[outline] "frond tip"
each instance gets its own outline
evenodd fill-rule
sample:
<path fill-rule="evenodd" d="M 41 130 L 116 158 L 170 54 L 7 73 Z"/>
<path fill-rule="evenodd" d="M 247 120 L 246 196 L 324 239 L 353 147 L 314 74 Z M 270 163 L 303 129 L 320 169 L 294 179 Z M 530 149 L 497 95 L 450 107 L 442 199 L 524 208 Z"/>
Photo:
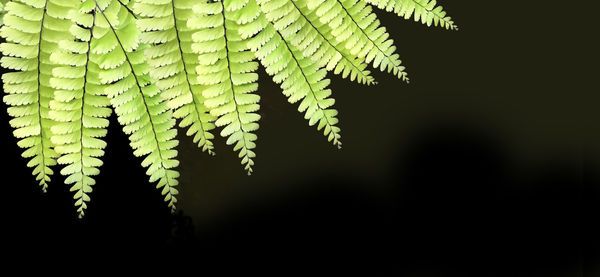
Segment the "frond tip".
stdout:
<path fill-rule="evenodd" d="M 335 102 L 332 98 L 328 98 L 331 94 L 331 90 L 326 88 L 330 81 L 325 79 L 326 71 L 318 66 L 317 62 L 305 57 L 292 45 L 283 39 L 281 33 L 270 24 L 248 45 L 255 49 L 255 53 L 268 73 L 273 76 L 274 81 L 281 84 L 283 94 L 287 96 L 290 103 L 301 101 L 298 110 L 305 113 L 305 119 L 309 120 L 309 125 L 313 126 L 318 123 L 317 128 L 323 131 L 328 140 L 341 149 L 340 128 L 335 126 L 338 122 L 336 109 L 329 109 Z"/>
<path fill-rule="evenodd" d="M 442 6 L 438 6 L 436 0 L 364 0 L 364 1 L 387 11 L 392 11 L 397 14 L 397 15 L 406 19 L 414 18 L 414 22 L 420 22 L 429 26 L 433 25 L 452 30 L 458 30 L 458 26 L 454 24 L 451 17 L 447 15 Z"/>

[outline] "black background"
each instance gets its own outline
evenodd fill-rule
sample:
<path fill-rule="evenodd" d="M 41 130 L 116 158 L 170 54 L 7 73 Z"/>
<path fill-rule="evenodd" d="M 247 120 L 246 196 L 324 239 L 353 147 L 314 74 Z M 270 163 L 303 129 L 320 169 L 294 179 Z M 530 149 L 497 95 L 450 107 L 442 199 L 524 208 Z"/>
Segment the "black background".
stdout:
<path fill-rule="evenodd" d="M 440 1 L 461 28 L 458 32 L 428 27 L 377 10 L 377 14 L 394 39 L 412 80 L 408 85 L 383 72 L 372 72 L 379 84 L 366 88 L 333 75 L 331 84 L 341 120 L 343 149 L 339 152 L 308 124 L 263 72 L 260 81 L 261 115 L 255 174 L 246 177 L 236 156 L 221 138 L 216 139 L 216 158 L 200 152 L 180 131 L 181 189 L 179 212 L 172 216 L 132 152 L 114 117 L 109 131 L 107 153 L 85 219 L 78 220 L 64 179 L 56 174 L 47 194 L 41 193 L 12 136 L 4 103 L 2 109 L 3 178 L 2 185 L 2 229 L 9 232 L 2 239 L 16 257 L 62 258 L 65 263 L 102 253 L 114 260 L 146 257 L 147 268 L 161 268 L 161 262 L 177 261 L 169 267 L 191 267 L 199 273 L 215 270 L 249 272 L 253 269 L 284 268 L 283 275 L 300 271 L 363 276 L 598 276 L 600 268 L 595 250 L 599 242 L 594 223 L 599 217 L 597 171 L 598 149 L 593 146 L 598 128 L 591 124 L 597 116 L 588 112 L 596 100 L 581 98 L 592 91 L 583 84 L 592 79 L 591 58 L 586 54 L 592 39 L 582 30 L 592 18 L 583 16 L 568 26 L 564 15 L 569 8 L 533 1 Z M 71 255 L 59 255 L 67 249 Z"/>

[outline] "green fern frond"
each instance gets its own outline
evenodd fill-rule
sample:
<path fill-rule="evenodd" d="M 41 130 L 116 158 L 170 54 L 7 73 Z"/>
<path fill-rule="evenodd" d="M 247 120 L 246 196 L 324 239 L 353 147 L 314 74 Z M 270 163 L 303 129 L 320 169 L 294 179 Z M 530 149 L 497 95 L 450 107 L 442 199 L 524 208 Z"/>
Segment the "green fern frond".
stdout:
<path fill-rule="evenodd" d="M 380 27 L 380 22 L 372 11 L 371 7 L 361 0 L 308 0 L 306 5 L 310 10 L 314 10 L 320 21 L 331 28 L 330 32 L 337 41 L 342 42 L 345 48 L 349 50 L 351 54 L 361 59 L 365 59 L 365 63 L 372 63 L 373 68 L 380 68 L 381 71 L 391 72 L 400 79 L 408 82 L 408 77 L 404 66 L 402 66 L 398 54 L 394 53 L 396 49 L 384 27 Z"/>
<path fill-rule="evenodd" d="M 174 116 L 181 119 L 179 127 L 188 127 L 187 136 L 194 136 L 193 141 L 203 150 L 214 156 L 213 135 L 210 131 L 214 128 L 215 117 L 210 114 L 204 104 L 205 99 L 202 95 L 203 86 L 198 83 L 195 68 L 198 64 L 197 55 L 192 52 L 192 35 L 196 30 L 187 27 L 187 21 L 193 14 L 192 8 L 196 1 L 189 0 L 173 0 L 169 1 L 137 0 L 132 9 L 143 18 L 137 19 L 137 26 L 143 32 L 140 36 L 141 42 L 151 45 L 145 51 L 148 63 L 152 68 L 149 75 L 156 80 L 156 85 L 162 92 L 162 97 L 168 101 L 167 106 L 174 111 Z"/>
<path fill-rule="evenodd" d="M 55 65 L 49 59 L 51 53 L 58 49 L 58 42 L 62 39 L 70 37 L 68 30 L 71 22 L 65 19 L 71 2 L 55 0 L 22 0 L 5 3 L 6 13 L 3 18 L 4 24 L 0 30 L 0 35 L 7 40 L 0 45 L 0 50 L 3 56 L 0 62 L 3 67 L 17 71 L 3 74 L 4 88 L 5 95 L 3 100 L 9 106 L 8 113 L 13 119 L 9 123 L 15 129 L 14 136 L 19 139 L 18 146 L 26 149 L 21 156 L 30 159 L 27 167 L 34 167 L 33 172 L 44 192 L 47 188 L 47 184 L 53 172 L 50 167 L 56 164 L 57 155 L 50 140 L 52 135 L 51 128 L 54 123 L 49 116 L 49 103 L 53 97 L 53 90 L 50 85 L 50 78 Z"/>
<path fill-rule="evenodd" d="M 102 164 L 101 158 L 104 154 L 105 142 L 100 139 L 106 135 L 109 122 L 106 118 L 111 115 L 110 102 L 104 92 L 104 86 L 100 84 L 99 66 L 90 61 L 90 51 L 95 20 L 93 12 L 83 15 L 72 13 L 71 19 L 79 26 L 72 26 L 71 29 L 74 35 L 84 32 L 88 34 L 87 38 L 83 37 L 76 40 L 65 40 L 58 44 L 63 51 L 57 51 L 51 54 L 50 58 L 52 62 L 64 66 L 54 68 L 50 83 L 55 90 L 54 99 L 50 103 L 50 117 L 59 123 L 52 126 L 53 135 L 51 139 L 55 146 L 56 152 L 61 155 L 58 159 L 58 163 L 66 165 L 60 172 L 66 177 L 65 184 L 72 184 L 70 191 L 74 192 L 75 205 L 80 218 L 84 216 L 93 186 L 97 182 L 91 177 L 99 174 L 99 168 Z"/>
<path fill-rule="evenodd" d="M 331 35 L 331 32 L 327 25 L 320 22 L 318 17 L 315 12 L 306 8 L 306 2 L 303 0 L 298 1 L 284 0 L 258 0 L 262 11 L 266 17 L 283 36 L 285 40 L 289 42 L 302 52 L 304 57 L 308 57 L 318 62 L 320 67 L 325 67 L 328 71 L 332 71 L 336 74 L 341 74 L 343 78 L 349 78 L 353 81 L 369 85 L 375 82 L 369 71 L 365 70 L 366 66 L 364 60 L 350 54 L 346 48 Z"/>
<path fill-rule="evenodd" d="M 338 112 L 334 109 L 329 109 L 334 103 L 334 99 L 330 98 L 331 90 L 326 88 L 331 81 L 324 79 L 326 72 L 317 62 L 308 57 L 303 57 L 302 53 L 284 39 L 281 33 L 275 29 L 273 25 L 269 23 L 262 32 L 248 44 L 259 59 L 269 75 L 273 76 L 274 81 L 281 84 L 283 94 L 287 96 L 290 103 L 301 101 L 298 110 L 305 113 L 305 119 L 309 120 L 309 125 L 314 125 L 318 123 L 317 130 L 323 129 L 324 135 L 335 145 L 341 148 L 340 133 L 340 128 L 335 126 L 338 122 L 337 116 Z"/>
<path fill-rule="evenodd" d="M 414 18 L 414 21 L 423 23 L 429 26 L 433 25 L 452 30 L 458 30 L 458 26 L 454 24 L 451 17 L 447 15 L 442 6 L 438 6 L 436 0 L 364 0 L 368 3 L 390 12 L 392 11 L 401 17 L 407 19 Z"/>
<path fill-rule="evenodd" d="M 248 22 L 253 20 L 240 12 L 248 4 L 248 0 L 238 0 L 234 1 L 202 1 L 192 8 L 198 17 L 188 20 L 188 26 L 199 30 L 192 35 L 194 42 L 192 49 L 198 56 L 199 63 L 196 69 L 199 83 L 206 86 L 202 93 L 206 99 L 204 103 L 212 115 L 218 118 L 214 124 L 223 128 L 219 135 L 227 138 L 227 145 L 235 144 L 234 151 L 239 151 L 239 156 L 249 175 L 252 171 L 255 143 L 257 137 L 253 132 L 259 128 L 257 121 L 261 118 L 256 112 L 259 108 L 260 96 L 251 93 L 256 91 L 258 87 L 257 81 L 258 77 L 257 73 L 258 63 L 254 61 L 254 54 L 248 50 L 247 43 L 248 39 L 243 39 L 239 33 L 240 26 L 237 22 Z"/>
<path fill-rule="evenodd" d="M 169 207 L 174 211 L 175 207 L 179 173 L 172 168 L 178 167 L 177 152 L 174 148 L 179 144 L 175 138 L 178 131 L 174 130 L 175 120 L 160 95 L 160 90 L 154 85 L 148 73 L 150 69 L 145 61 L 143 53 L 145 45 L 138 45 L 138 33 L 133 16 L 117 0 L 97 0 L 95 6 L 97 14 L 93 33 L 94 39 L 91 44 L 91 55 L 90 60 L 97 64 L 100 69 L 99 78 L 101 83 L 107 85 L 105 90 L 116 113 L 125 133 L 128 134 L 135 156 L 146 156 L 141 165 L 148 168 L 146 173 L 150 176 L 150 182 L 158 181 L 157 188 L 162 188 L 162 192 Z"/>

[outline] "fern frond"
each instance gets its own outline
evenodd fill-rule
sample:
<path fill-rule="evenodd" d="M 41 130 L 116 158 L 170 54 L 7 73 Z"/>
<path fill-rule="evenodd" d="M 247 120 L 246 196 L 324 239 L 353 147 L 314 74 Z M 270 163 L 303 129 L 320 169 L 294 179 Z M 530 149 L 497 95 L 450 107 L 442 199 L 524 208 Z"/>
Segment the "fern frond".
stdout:
<path fill-rule="evenodd" d="M 368 66 L 364 63 L 364 59 L 360 59 L 350 54 L 348 50 L 330 34 L 330 30 L 327 25 L 320 22 L 314 11 L 306 8 L 306 4 L 304 0 L 297 1 L 287 0 L 257 0 L 267 19 L 274 24 L 275 28 L 280 31 L 284 38 L 301 51 L 304 57 L 309 57 L 318 62 L 320 67 L 325 67 L 328 71 L 332 71 L 336 74 L 340 74 L 344 78 L 349 78 L 353 81 L 356 80 L 360 83 L 369 85 L 375 82 L 369 71 L 364 69 Z"/>
<path fill-rule="evenodd" d="M 176 159 L 177 151 L 172 148 L 177 146 L 175 123 L 172 113 L 161 98 L 159 89 L 151 83 L 152 79 L 148 76 L 149 67 L 145 61 L 143 53 L 144 45 L 138 45 L 138 33 L 133 16 L 116 0 L 96 0 L 95 6 L 97 15 L 94 29 L 90 60 L 97 64 L 100 69 L 99 78 L 101 83 L 107 85 L 105 90 L 116 113 L 125 133 L 129 135 L 130 143 L 136 157 L 146 156 L 141 165 L 148 168 L 146 173 L 150 176 L 150 182 L 158 181 L 157 188 L 162 188 L 162 193 L 173 212 L 175 208 L 179 173 L 173 169 L 180 163 Z"/>
<path fill-rule="evenodd" d="M 437 0 L 364 0 L 368 3 L 390 12 L 392 11 L 401 17 L 407 19 L 414 18 L 414 21 L 423 23 L 429 26 L 433 25 L 452 30 L 458 30 L 458 26 L 454 24 L 451 17 L 447 15 L 442 6 L 437 5 Z"/>
<path fill-rule="evenodd" d="M 248 0 L 232 0 L 228 1 L 202 1 L 193 8 L 198 17 L 188 20 L 188 27 L 199 29 L 192 36 L 194 43 L 191 48 L 198 56 L 199 63 L 196 69 L 199 83 L 206 86 L 203 91 L 203 95 L 206 99 L 204 103 L 212 115 L 218 118 L 214 124 L 223 128 L 219 135 L 227 138 L 227 145 L 235 144 L 234 151 L 239 151 L 239 156 L 249 175 L 252 171 L 255 143 L 257 137 L 253 132 L 259 128 L 257 121 L 261 118 L 256 112 L 259 108 L 260 96 L 251 93 L 256 91 L 258 87 L 257 81 L 258 77 L 257 73 L 258 63 L 254 61 L 254 55 L 247 47 L 247 39 L 243 39 L 239 33 L 240 26 L 237 22 L 248 22 L 252 20 L 240 12 L 248 5 Z"/>
<path fill-rule="evenodd" d="M 373 68 L 380 68 L 381 71 L 391 72 L 400 79 L 408 82 L 407 74 L 405 71 L 405 67 L 401 65 L 401 61 L 395 52 L 396 48 L 393 44 L 393 40 L 389 39 L 389 35 L 386 31 L 385 27 L 380 27 L 380 22 L 372 11 L 371 7 L 361 0 L 307 0 L 307 9 L 314 10 L 320 21 L 329 26 L 331 35 L 355 56 L 360 59 L 364 59 L 366 63 L 372 63 Z"/>
<path fill-rule="evenodd" d="M 187 20 L 193 15 L 192 6 L 196 3 L 191 0 L 172 0 L 168 1 L 136 0 L 133 10 L 143 17 L 137 20 L 137 26 L 143 32 L 140 36 L 141 42 L 151 45 L 144 51 L 148 63 L 152 68 L 149 75 L 156 80 L 156 85 L 162 92 L 162 96 L 167 101 L 167 106 L 175 111 L 174 116 L 181 119 L 179 127 L 188 127 L 187 136 L 193 136 L 193 140 L 203 150 L 214 156 L 213 135 L 210 131 L 214 128 L 215 117 L 210 114 L 204 104 L 205 99 L 202 95 L 203 86 L 198 83 L 195 68 L 198 64 L 198 59 L 196 54 L 192 52 L 192 34 L 196 31 L 187 27 Z"/>
<path fill-rule="evenodd" d="M 56 0 L 21 0 L 6 3 L 5 8 L 7 13 L 3 16 L 4 25 L 0 30 L 0 35 L 7 40 L 0 45 L 0 50 L 3 55 L 0 61 L 2 67 L 16 71 L 3 74 L 5 96 L 3 100 L 9 106 L 8 113 L 13 119 L 9 123 L 15 129 L 13 135 L 19 139 L 18 146 L 26 149 L 21 156 L 30 159 L 27 167 L 34 167 L 33 172 L 44 192 L 47 188 L 47 184 L 53 172 L 50 167 L 56 164 L 57 155 L 50 140 L 52 135 L 51 127 L 54 123 L 49 116 L 49 103 L 53 96 L 53 89 L 50 85 L 50 79 L 54 65 L 49 58 L 51 53 L 58 49 L 58 41 L 70 37 L 69 28 L 71 22 L 65 19 L 71 2 Z"/>
<path fill-rule="evenodd" d="M 62 175 L 66 176 L 65 183 L 72 184 L 70 191 L 74 192 L 75 205 L 80 218 L 84 216 L 93 186 L 97 182 L 91 177 L 99 174 L 99 168 L 102 164 L 101 158 L 104 154 L 105 142 L 100 139 L 106 135 L 109 122 L 106 118 L 111 115 L 110 102 L 104 92 L 104 86 L 100 84 L 99 66 L 90 61 L 90 49 L 95 21 L 93 12 L 83 15 L 76 14 L 74 10 L 72 20 L 79 25 L 71 28 L 74 35 L 83 32 L 90 34 L 85 38 L 62 41 L 59 45 L 63 51 L 57 51 L 51 54 L 50 61 L 63 66 L 53 68 L 53 77 L 49 80 L 52 87 L 56 89 L 54 99 L 50 103 L 50 117 L 58 123 L 52 126 L 53 135 L 51 139 L 55 146 L 55 150 L 59 154 L 58 163 L 66 165 L 61 171 Z"/>
<path fill-rule="evenodd" d="M 340 133 L 340 128 L 335 126 L 338 122 L 336 109 L 329 109 L 334 103 L 334 99 L 328 98 L 331 94 L 331 89 L 326 89 L 330 81 L 324 78 L 327 72 L 316 62 L 309 57 L 304 57 L 302 53 L 283 38 L 282 34 L 269 23 L 261 33 L 248 44 L 259 59 L 269 75 L 272 75 L 275 82 L 280 84 L 284 94 L 290 103 L 301 101 L 298 110 L 300 112 L 305 112 L 305 119 L 309 120 L 309 125 L 314 125 L 318 123 L 317 130 L 323 129 L 324 135 L 335 145 L 341 148 Z"/>

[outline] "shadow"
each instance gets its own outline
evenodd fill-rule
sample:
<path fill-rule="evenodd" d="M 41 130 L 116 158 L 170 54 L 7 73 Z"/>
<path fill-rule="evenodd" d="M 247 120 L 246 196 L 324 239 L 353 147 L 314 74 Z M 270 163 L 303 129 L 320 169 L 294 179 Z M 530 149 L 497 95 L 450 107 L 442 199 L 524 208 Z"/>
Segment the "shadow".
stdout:
<path fill-rule="evenodd" d="M 318 182 L 317 190 L 301 190 L 242 208 L 238 213 L 211 226 L 201 226 L 194 245 L 186 248 L 191 251 L 181 255 L 182 260 L 203 260 L 203 270 L 235 271 L 253 268 L 283 268 L 279 273 L 284 275 L 301 272 L 316 272 L 357 276 L 558 276 L 563 277 L 581 276 L 583 259 L 581 249 L 584 242 L 581 236 L 582 188 L 576 165 L 552 161 L 518 170 L 509 157 L 508 148 L 483 130 L 447 125 L 436 127 L 418 134 L 412 139 L 405 151 L 400 151 L 395 173 L 388 177 L 385 192 L 376 192 L 367 188 L 373 185 L 353 177 L 351 172 L 326 176 L 306 176 L 297 182 L 308 184 Z"/>
<path fill-rule="evenodd" d="M 500 205 L 501 191 L 510 181 L 509 165 L 507 161 L 505 146 L 497 142 L 484 132 L 451 124 L 443 124 L 416 134 L 399 158 L 401 164 L 398 168 L 399 179 L 396 197 L 399 207 L 397 212 L 403 216 L 402 240 L 401 248 L 406 249 L 409 259 L 425 268 L 445 268 L 444 272 L 451 270 L 458 274 L 486 269 L 485 264 L 498 240 L 498 217 L 505 212 Z"/>
<path fill-rule="evenodd" d="M 584 268 L 590 272 L 597 257 L 592 249 L 599 243 L 585 244 L 583 228 L 597 217 L 598 188 L 589 184 L 584 187 L 578 165 L 560 161 L 546 161 L 520 168 L 512 159 L 510 149 L 484 129 L 450 124 L 432 125 L 430 129 L 417 133 L 395 155 L 397 163 L 392 165 L 389 175 L 378 179 L 385 184 L 370 183 L 367 179 L 354 177 L 352 172 L 342 170 L 330 175 L 297 175 L 297 190 L 248 204 L 213 224 L 194 225 L 192 219 L 181 212 L 171 216 L 155 189 L 139 179 L 145 170 L 137 166 L 123 166 L 140 162 L 134 156 L 109 154 L 129 151 L 127 139 L 114 124 L 109 131 L 110 140 L 104 165 L 97 181 L 104 185 L 95 187 L 88 217 L 77 221 L 72 205 L 71 194 L 57 175 L 47 195 L 36 194 L 29 171 L 19 162 L 7 166 L 12 175 L 21 179 L 6 187 L 7 206 L 2 226 L 10 233 L 9 249 L 21 252 L 51 253 L 57 249 L 83 249 L 91 255 L 107 252 L 112 257 L 126 251 L 137 253 L 135 258 L 167 256 L 183 266 L 201 263 L 200 272 L 248 271 L 253 268 L 285 268 L 279 273 L 285 276 L 300 272 L 315 272 L 356 276 L 524 276 L 564 277 L 581 276 Z M 17 157 L 19 153 L 15 147 L 8 147 L 6 155 Z M 586 210 L 588 221 L 581 219 Z M 9 128 L 6 122 L 3 126 L 6 134 Z M 584 263 L 583 252 L 590 257 Z"/>
<path fill-rule="evenodd" d="M 406 218 L 403 236 L 410 239 L 403 240 L 402 245 L 422 267 L 447 268 L 443 271 L 453 275 L 518 276 L 574 276 L 573 272 L 580 272 L 582 240 L 581 236 L 582 186 L 577 165 L 555 161 L 549 161 L 542 164 L 528 165 L 526 169 L 520 169 L 512 160 L 509 148 L 483 129 L 450 124 L 417 134 L 405 154 L 397 197 L 401 213 Z"/>
<path fill-rule="evenodd" d="M 584 255 L 583 268 L 585 277 L 600 276 L 600 235 L 600 229 L 598 225 L 600 210 L 600 177 L 597 170 L 598 166 L 597 162 L 594 162 L 596 158 L 590 156 L 586 157 L 583 169 L 583 177 L 584 191 L 583 202 L 584 208 L 582 224 L 583 231 L 581 234 L 583 238 L 583 251 Z"/>

